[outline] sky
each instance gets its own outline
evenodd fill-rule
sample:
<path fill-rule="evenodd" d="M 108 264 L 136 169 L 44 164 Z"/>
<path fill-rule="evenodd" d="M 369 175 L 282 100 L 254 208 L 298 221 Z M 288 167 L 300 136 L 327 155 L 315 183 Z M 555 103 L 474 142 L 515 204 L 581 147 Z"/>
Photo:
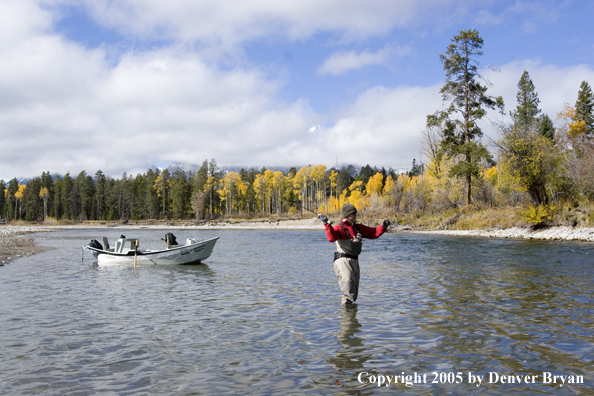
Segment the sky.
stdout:
<path fill-rule="evenodd" d="M 581 81 L 594 85 L 594 45 L 590 27 L 594 12 L 594 2 L 587 0 L 564 1 L 444 0 L 79 0 L 0 0 L 0 179 L 35 177 L 46 171 L 56 174 L 102 171 L 113 177 L 146 172 L 149 167 L 177 162 L 197 164 L 214 158 L 220 167 L 296 167 L 323 164 L 329 167 L 348 164 L 399 169 L 411 167 L 413 158 L 422 162 L 421 136 L 428 115 L 445 107 L 439 91 L 446 79 L 440 59 L 459 30 L 477 29 L 484 41 L 481 72 L 492 96 L 504 96 L 505 115 L 490 111 L 481 122 L 484 144 L 497 137 L 496 123 L 509 122 L 509 112 L 516 107 L 517 84 L 524 70 L 528 71 L 541 101 L 540 109 L 554 120 L 566 103 L 574 105 Z"/>

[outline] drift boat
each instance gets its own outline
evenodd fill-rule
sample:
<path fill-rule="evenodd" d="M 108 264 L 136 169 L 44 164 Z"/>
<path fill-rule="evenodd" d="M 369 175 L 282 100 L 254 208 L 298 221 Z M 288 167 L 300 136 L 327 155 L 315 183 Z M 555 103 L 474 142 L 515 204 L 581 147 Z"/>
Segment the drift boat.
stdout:
<path fill-rule="evenodd" d="M 123 235 L 116 241 L 115 246 L 111 249 L 107 238 L 103 236 L 103 245 L 96 240 L 92 240 L 88 245 L 83 246 L 83 249 L 90 251 L 98 262 L 99 265 L 124 264 L 144 265 L 148 264 L 155 265 L 174 265 L 197 264 L 210 256 L 219 237 L 201 241 L 194 238 L 188 238 L 185 245 L 178 245 L 176 241 L 175 236 L 171 233 L 166 233 L 164 240 L 168 248 L 161 250 L 147 250 L 139 248 L 139 243 L 138 239 L 132 238 L 127 238 Z"/>

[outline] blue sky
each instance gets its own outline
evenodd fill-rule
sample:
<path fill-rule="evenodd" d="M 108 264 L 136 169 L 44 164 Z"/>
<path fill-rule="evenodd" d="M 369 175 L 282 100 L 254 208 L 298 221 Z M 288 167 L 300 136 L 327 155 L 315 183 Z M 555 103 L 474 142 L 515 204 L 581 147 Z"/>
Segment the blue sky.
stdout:
<path fill-rule="evenodd" d="M 439 91 L 445 77 L 439 57 L 460 29 L 477 29 L 484 40 L 482 65 L 497 67 L 498 73 L 486 68 L 482 72 L 490 82 L 489 94 L 504 96 L 507 113 L 515 107 L 516 85 L 524 69 L 529 71 L 541 100 L 541 109 L 554 119 L 565 103 L 574 104 L 581 80 L 594 84 L 594 46 L 589 25 L 594 14 L 593 1 L 401 0 L 307 0 L 274 2 L 265 0 L 170 0 L 166 2 L 143 0 L 22 0 L 0 4 L 0 178 L 39 176 L 44 171 L 94 174 L 99 169 L 115 177 L 144 171 L 152 165 L 178 161 L 198 164 L 214 157 L 221 166 L 261 167 L 350 164 L 401 169 L 422 158 L 420 143 L 426 115 L 443 108 Z M 482 124 L 486 143 L 497 136 L 493 122 L 509 122 L 509 117 L 490 113 Z M 308 132 L 313 125 L 322 125 L 314 133 Z"/>

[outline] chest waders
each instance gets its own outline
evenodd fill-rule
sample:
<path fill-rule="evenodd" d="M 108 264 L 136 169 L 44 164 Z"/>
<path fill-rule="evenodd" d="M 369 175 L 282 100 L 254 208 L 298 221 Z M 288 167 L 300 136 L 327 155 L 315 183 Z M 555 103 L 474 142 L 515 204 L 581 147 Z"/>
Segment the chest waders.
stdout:
<path fill-rule="evenodd" d="M 356 239 L 355 235 L 351 236 L 347 227 L 342 223 L 340 223 L 349 238 L 342 240 L 336 240 L 337 250 L 334 254 L 334 269 L 337 276 L 340 288 L 343 294 L 342 299 L 342 304 L 350 304 L 356 300 L 358 293 L 359 282 L 360 274 L 358 261 L 358 257 L 362 249 L 362 241 Z M 356 225 L 353 224 L 353 228 L 358 232 Z"/>

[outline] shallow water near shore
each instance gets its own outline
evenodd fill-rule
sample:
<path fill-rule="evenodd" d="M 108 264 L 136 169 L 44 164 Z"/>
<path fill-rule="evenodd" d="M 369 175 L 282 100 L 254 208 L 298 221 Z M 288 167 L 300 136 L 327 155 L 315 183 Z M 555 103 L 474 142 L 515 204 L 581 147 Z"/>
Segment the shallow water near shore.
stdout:
<path fill-rule="evenodd" d="M 354 307 L 342 308 L 332 261 L 333 244 L 327 243 L 323 231 L 174 230 L 177 239 L 220 237 L 212 256 L 201 265 L 181 266 L 98 267 L 89 254 L 82 255 L 81 245 L 105 235 L 113 242 L 121 233 L 141 239 L 142 248 L 161 248 L 164 231 L 137 229 L 79 229 L 35 234 L 37 245 L 52 246 L 57 249 L 20 259 L 0 269 L 0 394 L 15 395 L 118 395 L 155 394 L 196 395 L 245 393 L 252 394 L 308 394 L 333 395 L 390 393 L 395 394 L 591 394 L 594 384 L 594 245 L 588 243 L 503 240 L 432 235 L 387 234 L 376 240 L 365 242 L 360 262 L 362 275 L 359 299 Z M 537 375 L 536 383 L 488 383 L 489 375 Z M 409 386 L 399 383 L 378 387 L 379 376 L 411 375 L 412 383 L 416 372 L 421 379 Z M 583 379 L 583 384 L 543 384 L 543 372 Z M 485 376 L 480 386 L 470 382 L 472 375 Z"/>

